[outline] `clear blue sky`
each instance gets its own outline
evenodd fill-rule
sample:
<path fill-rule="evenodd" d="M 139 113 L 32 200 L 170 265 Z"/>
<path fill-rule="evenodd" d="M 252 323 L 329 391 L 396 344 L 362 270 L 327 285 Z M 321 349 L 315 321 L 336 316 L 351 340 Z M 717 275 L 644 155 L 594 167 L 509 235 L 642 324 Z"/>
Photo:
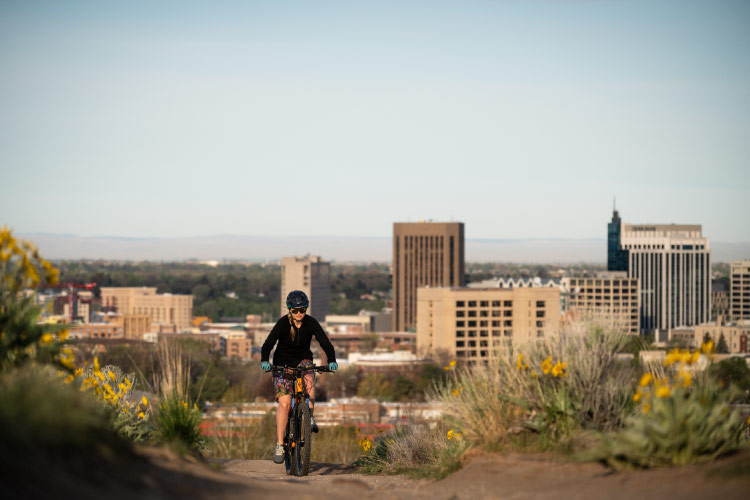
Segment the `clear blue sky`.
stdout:
<path fill-rule="evenodd" d="M 17 231 L 139 237 L 225 234 L 389 236 L 393 221 L 428 219 L 465 221 L 468 238 L 604 238 L 614 195 L 625 222 L 701 223 L 705 234 L 716 241 L 750 241 L 750 1 L 672 1 L 478 0 L 373 2 L 258 1 L 189 2 L 3 1 L 0 7 L 0 221 Z"/>

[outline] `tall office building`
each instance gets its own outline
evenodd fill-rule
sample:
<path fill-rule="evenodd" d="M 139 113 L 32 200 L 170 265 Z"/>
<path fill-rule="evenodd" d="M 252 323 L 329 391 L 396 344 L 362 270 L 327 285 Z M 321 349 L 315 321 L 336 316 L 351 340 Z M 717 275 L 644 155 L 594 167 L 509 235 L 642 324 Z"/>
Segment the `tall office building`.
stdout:
<path fill-rule="evenodd" d="M 330 313 L 330 263 L 323 261 L 320 256 L 307 256 L 301 257 L 283 257 L 282 262 L 281 289 L 281 315 L 287 314 L 286 298 L 289 292 L 300 289 L 308 295 L 310 302 L 308 314 L 313 315 L 318 321 L 323 322 Z"/>
<path fill-rule="evenodd" d="M 742 261 L 732 261 L 730 269 L 730 300 L 729 309 L 730 315 L 733 320 L 750 320 L 750 260 L 744 260 Z"/>
<path fill-rule="evenodd" d="M 464 270 L 464 224 L 459 222 L 442 223 L 430 222 L 418 222 L 416 223 L 394 223 L 393 230 L 393 326 L 393 331 L 404 331 L 416 328 L 417 302 L 417 287 L 463 287 L 465 283 Z"/>
<path fill-rule="evenodd" d="M 621 221 L 615 210 L 608 228 L 608 270 L 613 271 L 627 271 L 629 278 L 639 278 L 641 296 L 640 325 L 642 334 L 658 331 L 667 332 L 676 327 L 691 326 L 709 321 L 711 312 L 711 293 L 710 248 L 708 238 L 703 237 L 701 225 L 651 224 L 626 224 Z"/>

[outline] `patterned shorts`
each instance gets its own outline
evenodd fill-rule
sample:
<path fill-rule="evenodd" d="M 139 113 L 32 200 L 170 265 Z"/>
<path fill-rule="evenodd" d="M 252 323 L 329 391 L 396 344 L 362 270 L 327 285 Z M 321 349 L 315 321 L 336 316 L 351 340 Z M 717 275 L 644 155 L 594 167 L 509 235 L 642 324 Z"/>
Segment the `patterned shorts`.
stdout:
<path fill-rule="evenodd" d="M 282 396 L 293 394 L 294 384 L 295 381 L 285 377 L 283 373 L 274 373 L 273 378 L 273 384 L 276 390 L 275 397 L 277 401 Z M 314 365 L 312 360 L 304 360 L 299 363 L 298 367 L 310 368 Z"/>

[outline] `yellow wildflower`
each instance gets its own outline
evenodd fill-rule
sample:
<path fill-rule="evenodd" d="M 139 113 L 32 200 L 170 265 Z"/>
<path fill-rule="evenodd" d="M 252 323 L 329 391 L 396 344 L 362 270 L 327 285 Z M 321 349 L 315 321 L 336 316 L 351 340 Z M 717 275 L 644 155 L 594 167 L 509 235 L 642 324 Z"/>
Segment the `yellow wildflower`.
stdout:
<path fill-rule="evenodd" d="M 519 355 L 518 359 L 516 363 L 516 367 L 518 371 L 520 371 L 523 365 L 523 354 L 521 353 L 519 353 Z"/>
<path fill-rule="evenodd" d="M 141 402 L 142 400 L 142 404 L 147 406 L 148 405 L 148 401 L 146 397 L 144 396 L 143 395 Z"/>
<path fill-rule="evenodd" d="M 645 387 L 649 385 L 653 382 L 654 378 L 652 374 L 650 373 L 645 373 L 640 380 L 639 385 L 641 387 Z"/>
<path fill-rule="evenodd" d="M 114 373 L 110 370 L 108 372 L 108 376 L 112 381 L 116 380 L 116 377 Z"/>
<path fill-rule="evenodd" d="M 447 432 L 447 439 L 449 440 L 453 439 L 454 435 L 454 431 L 455 430 L 451 429 Z"/>
<path fill-rule="evenodd" d="M 645 403 L 643 406 L 643 412 L 646 413 L 650 412 L 651 408 L 651 407 L 650 403 Z"/>
<path fill-rule="evenodd" d="M 44 333 L 40 338 L 40 339 L 39 343 L 44 346 L 45 345 L 51 344 L 53 341 L 53 335 L 50 333 Z"/>
<path fill-rule="evenodd" d="M 94 375 L 102 381 L 106 380 L 105 379 L 105 378 L 101 371 L 96 371 L 95 370 Z"/>
<path fill-rule="evenodd" d="M 462 436 L 462 433 L 456 433 L 455 436 L 456 441 L 460 441 Z"/>
<path fill-rule="evenodd" d="M 444 367 L 444 370 L 449 371 L 454 369 L 456 365 L 456 361 L 454 360 Z"/>
<path fill-rule="evenodd" d="M 138 415 L 139 418 L 141 419 L 145 418 L 145 416 L 144 412 L 139 412 Z"/>
<path fill-rule="evenodd" d="M 702 353 L 707 355 L 712 353 L 713 352 L 714 344 L 712 340 L 709 340 L 701 344 L 701 351 Z"/>
<path fill-rule="evenodd" d="M 83 368 L 77 368 L 74 373 L 75 376 L 77 377 L 82 375 L 83 373 Z"/>
<path fill-rule="evenodd" d="M 662 398 L 668 397 L 670 395 L 671 391 L 669 386 L 665 385 L 660 387 L 659 387 L 656 392 L 656 396 Z"/>
<path fill-rule="evenodd" d="M 689 372 L 685 372 L 683 375 L 682 380 L 682 387 L 685 388 L 690 387 L 692 384 L 692 376 Z"/>
<path fill-rule="evenodd" d="M 64 381 L 65 384 L 69 384 L 73 381 L 75 377 L 72 375 L 68 375 Z"/>
<path fill-rule="evenodd" d="M 458 389 L 454 389 L 452 392 L 452 393 L 454 396 L 458 396 L 460 392 Z"/>
<path fill-rule="evenodd" d="M 65 341 L 69 336 L 69 330 L 62 330 L 57 333 L 57 335 L 59 340 L 61 341 Z"/>
<path fill-rule="evenodd" d="M 643 394 L 640 389 L 637 389 L 633 397 L 633 399 L 635 402 L 639 402 L 641 399 L 643 395 Z"/>
<path fill-rule="evenodd" d="M 687 365 L 693 365 L 691 364 L 697 363 L 700 357 L 700 352 L 698 351 L 694 351 L 690 357 L 690 358 L 687 363 L 689 364 Z"/>
<path fill-rule="evenodd" d="M 187 409 L 188 407 L 188 406 L 187 402 L 183 401 L 182 404 L 184 409 Z"/>
<path fill-rule="evenodd" d="M 372 442 L 368 437 L 364 437 L 359 441 L 359 445 L 362 449 L 365 453 L 366 452 L 370 450 L 372 446 Z"/>
<path fill-rule="evenodd" d="M 551 356 L 550 356 L 543 361 L 541 367 L 544 374 L 549 374 L 552 369 L 552 363 Z"/>
<path fill-rule="evenodd" d="M 567 367 L 566 363 L 564 362 L 558 362 L 552 369 L 552 375 L 555 377 L 563 377 L 567 376 L 565 371 Z"/>
<path fill-rule="evenodd" d="M 536 379 L 537 377 L 537 376 L 536 372 L 532 370 L 531 375 L 532 378 Z"/>
<path fill-rule="evenodd" d="M 100 371 L 100 365 L 98 359 L 98 357 L 95 357 L 94 360 L 94 371 Z"/>
<path fill-rule="evenodd" d="M 132 384 L 128 378 L 125 378 L 124 381 L 126 385 L 128 388 L 129 390 L 132 386 Z"/>
<path fill-rule="evenodd" d="M 673 350 L 668 353 L 665 359 L 664 364 L 665 366 L 669 366 L 673 364 L 682 360 L 682 356 L 678 348 L 674 348 Z"/>
<path fill-rule="evenodd" d="M 119 390 L 123 392 L 127 392 L 127 389 L 124 383 L 119 383 L 118 386 Z"/>

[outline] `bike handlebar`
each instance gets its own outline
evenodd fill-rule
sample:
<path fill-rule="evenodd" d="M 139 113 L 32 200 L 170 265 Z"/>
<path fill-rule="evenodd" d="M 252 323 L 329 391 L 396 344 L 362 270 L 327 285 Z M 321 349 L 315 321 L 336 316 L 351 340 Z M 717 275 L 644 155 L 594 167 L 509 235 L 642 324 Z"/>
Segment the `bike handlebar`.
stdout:
<path fill-rule="evenodd" d="M 282 366 L 273 365 L 271 370 L 273 373 L 306 372 L 314 371 L 320 373 L 326 373 L 324 372 L 334 373 L 334 370 L 330 370 L 327 366 L 317 366 L 315 365 L 311 367 L 289 367 L 281 365 Z"/>

